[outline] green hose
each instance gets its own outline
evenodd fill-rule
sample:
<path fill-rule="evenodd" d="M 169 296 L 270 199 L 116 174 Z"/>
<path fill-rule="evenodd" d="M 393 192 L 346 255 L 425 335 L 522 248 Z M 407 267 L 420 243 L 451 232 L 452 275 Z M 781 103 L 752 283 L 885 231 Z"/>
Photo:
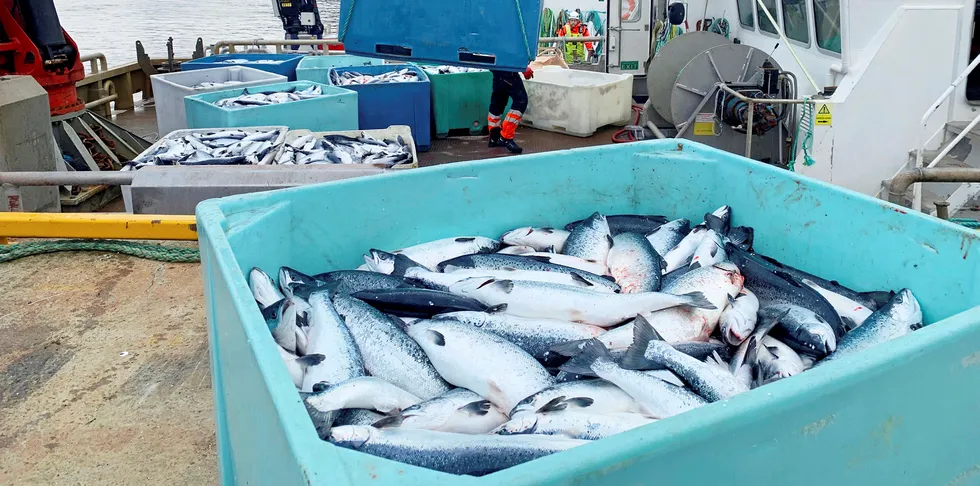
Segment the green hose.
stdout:
<path fill-rule="evenodd" d="M 584 19 L 585 24 L 593 26 L 595 31 L 590 34 L 593 36 L 604 36 L 605 28 L 599 11 L 595 10 L 591 10 L 585 15 Z M 603 40 L 598 42 L 594 43 L 595 52 L 598 54 L 604 52 L 604 44 Z"/>
<path fill-rule="evenodd" d="M 557 30 L 556 21 L 554 12 L 549 8 L 544 8 L 542 11 L 539 34 L 539 37 L 555 37 Z M 554 44 L 550 44 L 546 47 L 550 47 Z"/>
<path fill-rule="evenodd" d="M 123 241 L 105 240 L 91 240 L 78 239 L 74 240 L 57 240 L 19 243 L 6 245 L 0 245 L 0 263 L 7 262 L 26 257 L 48 253 L 68 251 L 96 251 L 122 254 L 150 260 L 173 263 L 194 263 L 200 261 L 200 254 L 198 248 L 188 248 Z"/>

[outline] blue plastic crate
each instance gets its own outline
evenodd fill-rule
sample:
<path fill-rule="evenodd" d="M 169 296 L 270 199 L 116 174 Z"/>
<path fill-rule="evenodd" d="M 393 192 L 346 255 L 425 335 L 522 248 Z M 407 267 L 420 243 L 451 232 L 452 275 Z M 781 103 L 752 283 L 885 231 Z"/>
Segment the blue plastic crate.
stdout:
<path fill-rule="evenodd" d="M 329 77 L 329 70 L 333 68 L 380 65 L 383 63 L 383 59 L 365 57 L 352 55 L 324 55 L 320 56 L 307 56 L 302 59 L 296 69 L 296 74 L 297 80 L 303 80 L 316 82 L 326 84 L 330 84 Z"/>
<path fill-rule="evenodd" d="M 216 106 L 215 102 L 222 99 L 235 97 L 243 94 L 244 89 L 235 89 L 185 97 L 184 100 L 188 126 L 192 128 L 215 128 L 284 125 L 292 129 L 306 129 L 314 131 L 358 130 L 358 93 L 347 89 L 306 81 L 291 82 L 265 85 L 246 88 L 249 92 L 277 91 L 294 87 L 300 91 L 314 85 L 320 86 L 325 96 L 286 103 L 233 109 Z"/>
<path fill-rule="evenodd" d="M 286 76 L 289 81 L 296 81 L 296 67 L 305 56 L 301 54 L 276 54 L 254 53 L 243 53 L 241 54 L 219 54 L 188 61 L 181 64 L 181 71 L 238 66 L 244 66 Z M 227 62 L 229 61 L 246 61 L 244 62 Z"/>
<path fill-rule="evenodd" d="M 408 68 L 416 72 L 420 76 L 418 82 L 351 85 L 343 87 L 358 92 L 358 113 L 360 129 L 382 129 L 394 125 L 408 125 L 411 129 L 419 151 L 428 151 L 431 144 L 431 100 L 430 81 L 424 70 L 413 64 L 401 64 L 337 68 L 331 69 L 331 73 L 341 73 L 351 71 L 367 75 L 376 75 Z"/>
<path fill-rule="evenodd" d="M 453 164 L 306 187 L 206 201 L 197 207 L 217 428 L 217 449 L 224 484 L 403 485 L 503 485 L 761 484 L 828 485 L 971 483 L 975 475 L 980 428 L 975 409 L 980 397 L 980 239 L 978 233 L 850 191 L 688 141 L 663 140 Z M 755 226 L 757 251 L 859 289 L 910 287 L 920 299 L 928 327 L 910 335 L 761 388 L 603 440 L 480 478 L 451 476 L 332 446 L 319 440 L 248 287 L 246 275 L 253 265 L 274 273 L 282 264 L 312 273 L 357 267 L 368 248 L 394 249 L 444 237 L 477 234 L 492 236 L 525 224 L 559 226 L 598 211 L 609 213 L 663 214 L 695 220 L 724 203 L 734 206 L 734 224 Z"/>
<path fill-rule="evenodd" d="M 348 53 L 404 61 L 420 61 L 523 72 L 536 55 L 542 3 L 538 0 L 342 0 L 340 9 L 339 38 Z"/>

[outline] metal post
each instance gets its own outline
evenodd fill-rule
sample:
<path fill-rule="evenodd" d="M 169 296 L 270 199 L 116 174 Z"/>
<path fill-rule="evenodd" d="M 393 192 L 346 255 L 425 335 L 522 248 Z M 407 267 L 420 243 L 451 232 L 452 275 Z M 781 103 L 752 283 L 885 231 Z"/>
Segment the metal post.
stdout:
<path fill-rule="evenodd" d="M 937 201 L 933 204 L 935 204 L 938 218 L 944 220 L 949 220 L 949 209 L 950 203 L 947 201 Z"/>
<path fill-rule="evenodd" d="M 750 100 L 748 103 L 748 113 L 746 131 L 747 133 L 746 138 L 746 157 L 751 159 L 752 142 L 754 119 L 754 102 Z"/>

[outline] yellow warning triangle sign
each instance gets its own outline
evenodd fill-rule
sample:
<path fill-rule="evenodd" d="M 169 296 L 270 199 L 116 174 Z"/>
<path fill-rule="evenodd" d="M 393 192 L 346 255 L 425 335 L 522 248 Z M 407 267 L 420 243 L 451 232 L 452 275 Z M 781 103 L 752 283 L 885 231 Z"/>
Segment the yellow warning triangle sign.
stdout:
<path fill-rule="evenodd" d="M 828 106 L 826 105 L 822 105 L 822 106 L 818 112 L 819 115 L 830 115 L 831 113 Z"/>

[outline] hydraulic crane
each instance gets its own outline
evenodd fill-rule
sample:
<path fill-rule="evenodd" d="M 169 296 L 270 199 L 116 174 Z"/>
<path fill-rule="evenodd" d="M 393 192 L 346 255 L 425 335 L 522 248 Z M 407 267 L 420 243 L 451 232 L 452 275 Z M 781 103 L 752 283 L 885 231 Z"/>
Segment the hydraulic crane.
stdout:
<path fill-rule="evenodd" d="M 51 116 L 60 116 L 83 110 L 85 104 L 77 97 L 75 83 L 84 78 L 84 70 L 77 45 L 62 27 L 53 0 L 0 0 L 0 75 L 30 75 L 48 92 Z"/>

